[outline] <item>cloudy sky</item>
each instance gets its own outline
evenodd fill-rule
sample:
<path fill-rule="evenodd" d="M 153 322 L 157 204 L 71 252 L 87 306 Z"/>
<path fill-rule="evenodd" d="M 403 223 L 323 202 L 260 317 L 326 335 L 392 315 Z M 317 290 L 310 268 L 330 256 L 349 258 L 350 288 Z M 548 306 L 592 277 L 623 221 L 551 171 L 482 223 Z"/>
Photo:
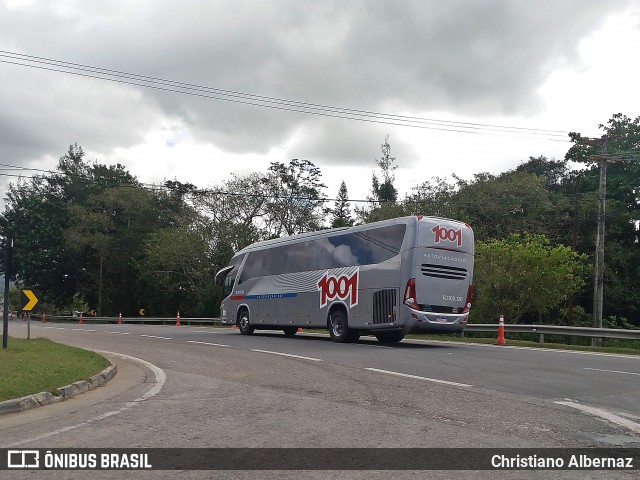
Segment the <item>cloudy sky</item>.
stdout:
<path fill-rule="evenodd" d="M 598 126 L 618 111 L 635 118 L 640 112 L 640 0 L 456 0 L 359 0 L 259 0 L 171 1 L 149 0 L 70 1 L 0 0 L 0 163 L 51 170 L 72 142 L 82 146 L 90 160 L 123 164 L 145 184 L 173 178 L 205 187 L 220 183 L 231 174 L 266 170 L 271 162 L 307 158 L 321 168 L 329 197 L 334 197 L 343 178 L 353 199 L 366 198 L 386 134 L 397 162 L 396 185 L 402 195 L 430 177 L 457 175 L 467 179 L 480 172 L 501 173 L 532 156 L 564 158 L 569 130 L 598 136 Z M 156 89 L 46 70 L 53 66 L 25 60 L 25 55 L 84 65 L 209 88 L 200 90 L 173 88 Z M 1 197 L 12 177 L 0 176 Z M 239 92 L 232 97 L 211 89 Z M 290 106 L 271 99 L 300 102 Z"/>

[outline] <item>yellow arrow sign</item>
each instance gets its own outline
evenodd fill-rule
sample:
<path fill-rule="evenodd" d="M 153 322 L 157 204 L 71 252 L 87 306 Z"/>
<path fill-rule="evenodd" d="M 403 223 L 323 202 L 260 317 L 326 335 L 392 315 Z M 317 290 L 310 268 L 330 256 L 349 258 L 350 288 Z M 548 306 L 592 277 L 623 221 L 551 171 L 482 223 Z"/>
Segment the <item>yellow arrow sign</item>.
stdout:
<path fill-rule="evenodd" d="M 32 290 L 22 290 L 21 304 L 21 310 L 26 311 L 31 311 L 35 306 L 39 300 Z"/>
<path fill-rule="evenodd" d="M 140 316 L 145 316 L 145 309 L 143 308 L 142 307 L 139 311 Z"/>

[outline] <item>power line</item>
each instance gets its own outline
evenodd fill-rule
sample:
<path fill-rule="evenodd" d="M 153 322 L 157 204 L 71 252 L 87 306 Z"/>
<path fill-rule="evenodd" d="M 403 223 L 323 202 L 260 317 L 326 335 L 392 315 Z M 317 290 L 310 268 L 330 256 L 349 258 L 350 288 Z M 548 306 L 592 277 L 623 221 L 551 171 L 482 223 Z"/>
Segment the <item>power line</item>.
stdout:
<path fill-rule="evenodd" d="M 227 90 L 137 74 L 87 65 L 5 51 L 0 51 L 0 62 L 15 65 L 97 79 L 186 95 L 259 107 L 314 115 L 390 125 L 471 134 L 489 134 L 530 137 L 546 140 L 568 142 L 566 131 L 467 122 L 460 122 L 411 116 L 391 114 L 311 103 Z"/>

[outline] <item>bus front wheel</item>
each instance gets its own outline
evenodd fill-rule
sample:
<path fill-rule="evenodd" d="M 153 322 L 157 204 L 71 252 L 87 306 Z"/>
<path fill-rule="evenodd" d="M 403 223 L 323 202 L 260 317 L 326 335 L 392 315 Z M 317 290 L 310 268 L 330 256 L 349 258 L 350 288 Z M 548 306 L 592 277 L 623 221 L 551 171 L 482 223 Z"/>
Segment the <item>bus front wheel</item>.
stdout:
<path fill-rule="evenodd" d="M 357 341 L 360 336 L 360 331 L 349 328 L 346 314 L 342 310 L 337 310 L 331 315 L 330 326 L 330 336 L 333 341 L 340 343 L 348 343 Z"/>
<path fill-rule="evenodd" d="M 255 329 L 250 323 L 249 318 L 249 314 L 247 310 L 242 310 L 239 317 L 238 324 L 239 330 L 242 335 L 252 335 Z"/>

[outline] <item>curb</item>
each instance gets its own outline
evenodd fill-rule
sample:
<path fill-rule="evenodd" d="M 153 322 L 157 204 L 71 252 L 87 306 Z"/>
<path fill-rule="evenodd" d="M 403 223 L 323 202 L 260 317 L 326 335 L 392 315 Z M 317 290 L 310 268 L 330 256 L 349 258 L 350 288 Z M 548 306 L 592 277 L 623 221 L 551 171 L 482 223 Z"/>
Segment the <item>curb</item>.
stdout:
<path fill-rule="evenodd" d="M 0 403 L 0 415 L 18 412 L 66 400 L 75 396 L 105 385 L 117 374 L 117 365 L 113 364 L 99 373 L 90 377 L 89 381 L 82 380 L 69 385 L 64 386 L 57 389 L 57 395 L 50 392 L 43 392 L 15 399 L 7 400 Z"/>

